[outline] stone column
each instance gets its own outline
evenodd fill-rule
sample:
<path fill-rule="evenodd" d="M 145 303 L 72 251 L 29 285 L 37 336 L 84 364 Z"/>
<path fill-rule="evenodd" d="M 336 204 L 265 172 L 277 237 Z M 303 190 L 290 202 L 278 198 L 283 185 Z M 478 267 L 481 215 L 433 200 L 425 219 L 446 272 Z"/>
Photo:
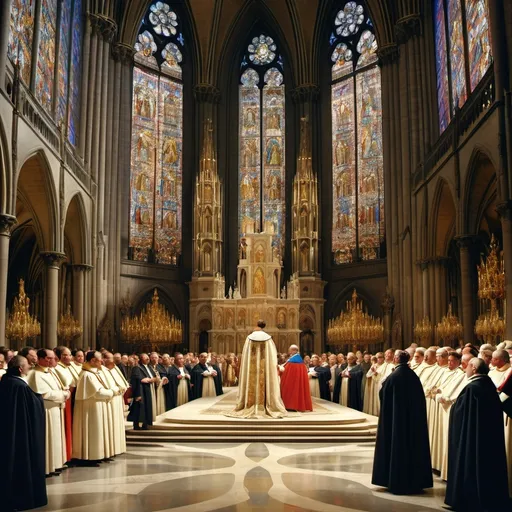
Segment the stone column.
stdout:
<path fill-rule="evenodd" d="M 72 302 L 72 309 L 74 316 L 83 328 L 83 332 L 85 335 L 85 313 L 84 309 L 85 289 L 85 273 L 91 269 L 90 265 L 78 264 L 73 266 L 73 283 L 74 285 L 73 290 L 74 292 Z M 83 335 L 80 342 L 84 339 Z"/>
<path fill-rule="evenodd" d="M 505 323 L 505 339 L 512 339 L 512 201 L 507 201 L 497 205 L 497 210 L 501 219 L 503 242 L 505 279 L 505 296 L 508 298 L 505 302 L 505 309 L 504 313 Z"/>
<path fill-rule="evenodd" d="M 9 258 L 9 246 L 11 230 L 16 221 L 16 218 L 10 215 L 2 214 L 0 216 L 0 343 L 4 345 L 5 335 L 6 315 L 7 303 L 6 305 L 7 291 L 8 266 Z"/>
<path fill-rule="evenodd" d="M 432 322 L 433 314 L 430 310 L 430 307 L 428 299 L 428 290 L 429 286 L 428 277 L 428 260 L 424 260 L 419 263 L 421 273 L 422 285 L 422 311 L 423 317 L 428 316 Z M 415 320 L 420 322 L 420 318 Z"/>
<path fill-rule="evenodd" d="M 50 348 L 54 348 L 57 344 L 58 305 L 59 303 L 59 273 L 62 262 L 66 259 L 66 254 L 55 252 L 40 252 L 40 254 L 46 266 L 46 272 L 44 318 L 43 333 L 42 331 L 43 346 Z"/>
<path fill-rule="evenodd" d="M 428 269 L 429 285 L 428 290 L 429 296 L 431 320 L 434 326 L 436 322 L 440 320 L 437 316 L 436 306 L 435 283 L 435 265 L 434 260 L 428 260 Z"/>
<path fill-rule="evenodd" d="M 474 314 L 474 304 L 472 274 L 471 267 L 472 267 L 471 248 L 474 238 L 468 235 L 461 235 L 456 238 L 457 244 L 459 248 L 460 254 L 462 302 L 462 322 L 464 330 L 464 343 L 471 343 L 474 339 L 474 325 L 475 321 Z"/>
<path fill-rule="evenodd" d="M 12 0 L 3 0 L 2 5 L 0 5 L 0 90 L 5 90 L 5 76 L 7 60 L 7 50 L 10 31 L 10 13 Z M 2 326 L 0 318 L 0 335 L 3 331 L 1 330 Z"/>
<path fill-rule="evenodd" d="M 381 303 L 381 307 L 383 315 L 384 335 L 383 344 L 385 348 L 390 347 L 392 342 L 392 333 L 393 311 L 395 306 L 395 302 L 394 297 L 390 294 L 389 287 L 387 287 L 386 292 L 382 298 Z M 400 346 L 395 348 L 401 348 Z"/>

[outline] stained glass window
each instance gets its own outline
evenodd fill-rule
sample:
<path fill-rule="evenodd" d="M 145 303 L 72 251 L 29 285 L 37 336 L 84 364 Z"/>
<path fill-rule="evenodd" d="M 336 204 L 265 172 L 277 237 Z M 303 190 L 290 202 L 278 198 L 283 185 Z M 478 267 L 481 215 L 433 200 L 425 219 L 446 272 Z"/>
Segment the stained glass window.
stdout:
<path fill-rule="evenodd" d="M 8 56 L 14 62 L 18 62 L 20 67 L 20 75 L 22 79 L 26 84 L 30 83 L 32 65 L 31 61 L 35 14 L 35 0 L 12 0 L 10 24 L 10 31 L 8 47 Z"/>
<path fill-rule="evenodd" d="M 384 240 L 384 206 L 382 136 L 381 76 L 377 61 L 377 44 L 373 27 L 364 5 L 359 2 L 347 2 L 335 17 L 331 42 L 332 81 L 331 90 L 333 203 L 332 246 L 334 261 L 338 264 L 349 263 L 360 259 L 368 260 L 380 257 L 380 248 Z"/>
<path fill-rule="evenodd" d="M 69 98 L 68 121 L 68 139 L 71 144 L 76 145 L 78 141 L 78 129 L 80 114 L 80 85 L 81 79 L 82 57 L 83 21 L 83 5 L 82 0 L 75 0 L 74 5 L 71 38 L 71 63 L 69 81 Z"/>
<path fill-rule="evenodd" d="M 278 254 L 283 254 L 285 230 L 285 93 L 282 60 L 278 53 L 277 45 L 269 35 L 259 34 L 251 39 L 242 63 L 239 90 L 239 233 L 265 232 L 273 234 L 273 244 Z"/>
<path fill-rule="evenodd" d="M 130 257 L 135 260 L 177 265 L 181 251 L 182 225 L 182 173 L 183 111 L 182 56 L 183 38 L 178 34 L 179 26 L 177 14 L 165 2 L 154 2 L 149 8 L 144 19 L 135 44 L 136 49 L 133 88 L 131 167 L 130 194 Z"/>
<path fill-rule="evenodd" d="M 434 21 L 436 44 L 436 57 L 439 123 L 441 132 L 446 128 L 456 108 L 461 108 L 467 100 L 469 94 L 477 86 L 492 62 L 492 58 L 489 23 L 487 0 L 435 0 L 434 9 Z"/>
<path fill-rule="evenodd" d="M 54 93 L 54 84 L 56 44 L 57 10 L 57 0 L 41 0 L 41 4 L 39 38 L 39 44 L 37 62 L 35 88 L 35 96 L 46 110 L 50 113 L 52 112 Z"/>
<path fill-rule="evenodd" d="M 57 123 L 66 118 L 66 113 L 68 97 L 69 73 L 70 36 L 72 9 L 73 0 L 64 0 L 61 7 L 60 30 L 59 63 L 58 86 Z"/>

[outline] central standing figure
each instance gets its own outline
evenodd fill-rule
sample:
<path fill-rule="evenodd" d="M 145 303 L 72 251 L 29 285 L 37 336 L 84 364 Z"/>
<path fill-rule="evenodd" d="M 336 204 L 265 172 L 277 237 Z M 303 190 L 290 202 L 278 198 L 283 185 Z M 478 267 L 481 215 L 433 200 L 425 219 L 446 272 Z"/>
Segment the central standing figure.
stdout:
<path fill-rule="evenodd" d="M 287 415 L 286 410 L 281 398 L 277 367 L 277 351 L 272 338 L 264 329 L 266 325 L 261 319 L 257 324 L 257 329 L 247 337 L 243 348 L 239 379 L 239 387 L 236 408 L 225 415 L 241 418 L 281 418 Z"/>

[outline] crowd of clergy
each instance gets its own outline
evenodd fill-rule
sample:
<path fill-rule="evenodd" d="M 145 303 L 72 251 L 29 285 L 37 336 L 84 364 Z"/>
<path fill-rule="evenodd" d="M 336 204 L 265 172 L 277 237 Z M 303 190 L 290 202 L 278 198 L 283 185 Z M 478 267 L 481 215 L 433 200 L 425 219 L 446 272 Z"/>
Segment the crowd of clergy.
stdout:
<path fill-rule="evenodd" d="M 467 345 L 456 350 L 449 347 L 418 347 L 415 343 L 404 351 L 329 353 L 301 357 L 297 346 L 291 345 L 288 354 L 279 354 L 277 371 L 281 380 L 281 395 L 286 408 L 301 411 L 312 410 L 311 400 L 297 399 L 296 372 L 307 375 L 308 396 L 334 402 L 380 418 L 377 438 L 373 482 L 399 494 L 417 492 L 432 485 L 432 468 L 448 483 L 446 503 L 458 510 L 494 510 L 492 503 L 503 505 L 499 479 L 512 492 L 512 418 L 512 368 L 512 342 L 505 342 L 496 347 Z M 197 398 L 221 395 L 224 388 L 238 385 L 240 355 L 206 353 L 160 354 L 155 352 L 133 355 L 91 350 L 74 350 L 61 346 L 51 350 L 26 347 L 17 353 L 0 346 L 0 408 L 4 414 L 0 424 L 0 435 L 6 446 L 0 473 L 0 489 L 7 498 L 6 510 L 26 510 L 47 504 L 45 478 L 54 477 L 72 465 L 98 467 L 126 451 L 125 421 L 133 422 L 133 429 L 150 429 L 157 416 Z M 421 446 L 422 431 L 426 442 Z M 32 484 L 27 491 L 27 477 Z"/>

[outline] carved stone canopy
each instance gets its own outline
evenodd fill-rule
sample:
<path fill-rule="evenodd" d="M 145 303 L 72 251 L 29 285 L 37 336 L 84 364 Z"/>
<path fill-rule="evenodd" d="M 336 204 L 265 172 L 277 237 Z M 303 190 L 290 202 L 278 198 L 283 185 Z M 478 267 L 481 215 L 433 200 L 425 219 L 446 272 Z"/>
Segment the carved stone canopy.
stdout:
<path fill-rule="evenodd" d="M 193 88 L 194 97 L 198 103 L 210 103 L 215 104 L 220 102 L 221 96 L 220 90 L 215 86 L 210 84 L 204 83 L 198 83 Z"/>
<path fill-rule="evenodd" d="M 17 221 L 16 217 L 6 214 L 0 214 L 0 235 L 10 235 L 10 232 L 12 228 L 16 223 Z"/>
<path fill-rule="evenodd" d="M 67 259 L 66 254 L 62 253 L 49 251 L 39 253 L 44 262 L 46 266 L 59 269 L 62 263 Z"/>

